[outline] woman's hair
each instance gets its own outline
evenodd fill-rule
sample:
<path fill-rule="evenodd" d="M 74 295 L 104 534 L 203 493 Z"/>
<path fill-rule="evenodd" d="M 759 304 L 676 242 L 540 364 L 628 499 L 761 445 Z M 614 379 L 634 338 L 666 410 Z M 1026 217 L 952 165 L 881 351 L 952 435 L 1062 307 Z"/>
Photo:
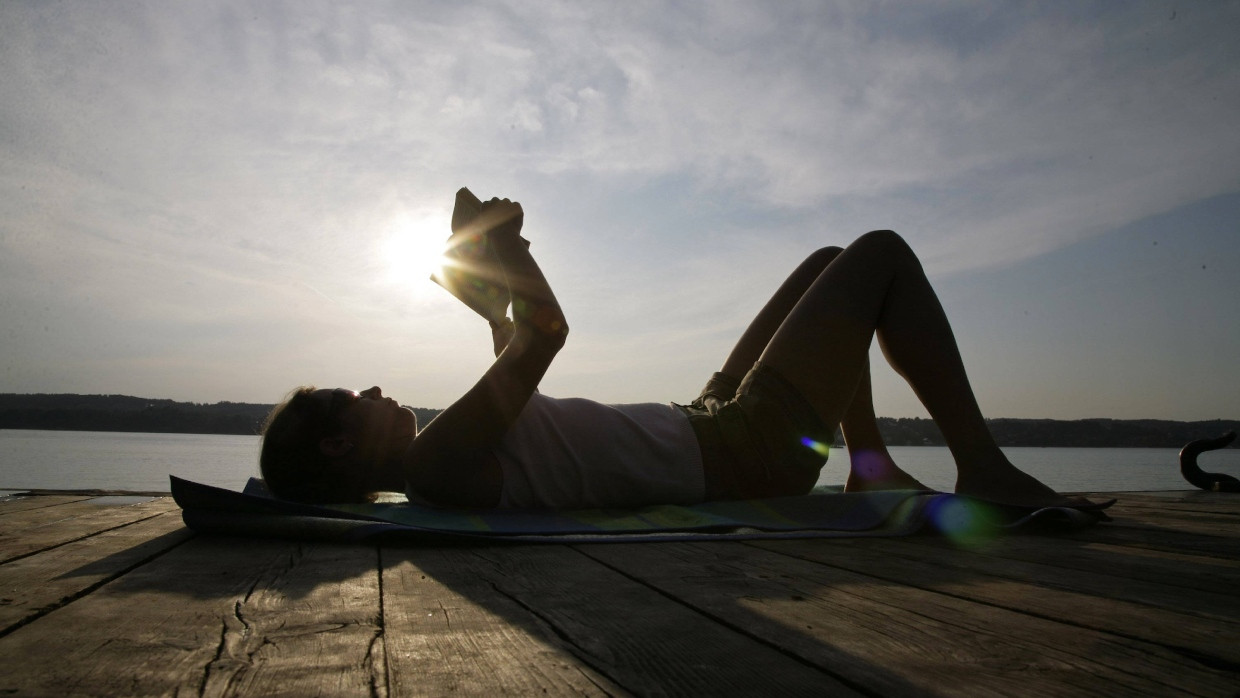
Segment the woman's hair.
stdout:
<path fill-rule="evenodd" d="M 274 408 L 265 421 L 260 458 L 260 470 L 270 492 L 278 498 L 307 503 L 336 503 L 373 501 L 375 495 L 350 475 L 357 472 L 352 468 L 345 467 L 322 452 L 320 444 L 321 439 L 341 434 L 341 425 L 332 411 L 330 402 L 313 398 L 314 386 L 305 386 L 295 390 L 285 401 Z"/>

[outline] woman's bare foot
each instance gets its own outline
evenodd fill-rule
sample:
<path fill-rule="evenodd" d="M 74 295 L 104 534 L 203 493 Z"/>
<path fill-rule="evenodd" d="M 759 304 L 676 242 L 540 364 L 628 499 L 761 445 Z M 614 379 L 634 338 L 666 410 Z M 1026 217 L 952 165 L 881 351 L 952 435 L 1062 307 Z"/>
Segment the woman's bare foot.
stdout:
<path fill-rule="evenodd" d="M 896 490 L 931 490 L 909 474 L 898 467 L 886 452 L 864 449 L 854 452 L 850 450 L 850 471 L 845 487 L 845 492 Z"/>
<path fill-rule="evenodd" d="M 958 473 L 955 489 L 956 494 L 969 496 L 999 504 L 1026 507 L 1080 506 L 1090 504 L 1088 500 L 1067 497 L 1058 493 L 1038 480 L 1007 462 L 990 463 L 985 467 L 961 469 Z"/>

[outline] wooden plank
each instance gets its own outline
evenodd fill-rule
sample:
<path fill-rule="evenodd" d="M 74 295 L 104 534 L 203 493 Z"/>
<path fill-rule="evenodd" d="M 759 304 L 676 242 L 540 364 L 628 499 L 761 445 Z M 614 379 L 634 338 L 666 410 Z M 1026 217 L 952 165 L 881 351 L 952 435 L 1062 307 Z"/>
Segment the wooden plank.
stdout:
<path fill-rule="evenodd" d="M 0 603 L 0 693 L 75 695 L 200 693 L 208 695 L 283 694 L 600 693 L 957 693 L 1085 694 L 1164 693 L 1231 695 L 1237 682 L 1237 586 L 1240 558 L 1231 500 L 1192 492 L 1134 498 L 1118 511 L 1126 521 L 1056 538 L 1007 537 L 979 550 L 950 548 L 943 539 L 810 541 L 751 544 L 545 546 L 461 549 L 366 548 L 198 536 L 164 553 L 181 530 L 174 504 L 127 522 L 98 514 L 132 509 L 68 501 L 41 509 L 67 509 L 0 517 L 0 542 L 42 536 L 54 542 L 0 566 L 0 598 L 12 599 L 13 615 Z M 9 534 L 9 521 L 27 522 L 20 535 Z"/>
<path fill-rule="evenodd" d="M 1234 537 L 1240 524 L 1240 518 L 1231 515 L 1208 512 L 1177 511 L 1136 506 L 1125 506 L 1117 504 L 1107 511 L 1114 521 L 1108 522 L 1110 527 L 1150 528 L 1217 537 Z"/>
<path fill-rule="evenodd" d="M 1072 570 L 1046 564 L 1023 562 L 958 550 L 894 540 L 840 541 L 824 546 L 815 541 L 766 541 L 752 543 L 757 547 L 872 576 L 896 583 L 985 603 L 1062 622 L 1142 640 L 1188 652 L 1219 665 L 1240 665 L 1240 606 L 1231 595 L 1192 592 L 1131 577 Z M 1046 539 L 1047 548 L 1057 547 L 1058 540 Z"/>
<path fill-rule="evenodd" d="M 32 508 L 6 516 L 0 520 L 3 524 L 2 533 L 14 535 L 26 530 L 57 522 L 69 520 L 88 514 L 96 514 L 105 508 L 116 508 L 117 500 L 110 498 L 105 499 L 92 497 L 70 500 L 56 505 Z M 120 500 L 124 503 L 119 506 L 128 506 L 144 503 L 143 500 Z M 146 502 L 156 501 L 153 498 L 146 498 Z M 160 499 L 159 501 L 171 502 L 171 500 Z"/>
<path fill-rule="evenodd" d="M 63 500 L 59 503 L 54 505 L 27 508 L 4 517 L 0 520 L 3 524 L 0 532 L 12 535 L 24 530 L 100 511 L 100 506 L 94 502 L 95 498 L 57 498 Z"/>
<path fill-rule="evenodd" d="M 24 495 L 3 498 L 0 502 L 0 517 L 34 509 L 56 506 L 61 504 L 89 499 L 85 496 L 68 496 L 64 495 L 48 496 L 32 496 Z M 6 519 L 0 519 L 0 522 L 8 523 Z"/>
<path fill-rule="evenodd" d="M 1147 496 L 1143 494 L 1123 494 L 1115 506 L 1136 507 L 1166 511 L 1213 513 L 1236 517 L 1240 515 L 1240 498 L 1233 494 L 1198 492 L 1195 497 L 1194 493 L 1180 493 L 1184 496 Z"/>
<path fill-rule="evenodd" d="M 1050 565 L 1060 569 L 1142 580 L 1184 590 L 1186 594 L 1198 591 L 1211 595 L 1233 596 L 1240 583 L 1240 560 L 1185 552 L 1100 542 L 1074 535 L 1050 538 L 1027 536 L 1013 536 L 980 543 L 969 549 L 975 553 L 1008 560 Z M 915 544 L 933 551 L 955 549 L 955 544 L 942 538 L 918 537 Z"/>
<path fill-rule="evenodd" d="M 1178 490 L 1148 491 L 1120 492 L 1110 493 L 1108 498 L 1113 497 L 1125 500 L 1133 499 L 1174 503 L 1207 503 L 1236 508 L 1240 508 L 1240 502 L 1234 493 L 1209 492 L 1191 487 L 1186 483 L 1184 489 Z M 1094 493 L 1087 496 L 1094 497 L 1103 497 L 1108 493 Z"/>
<path fill-rule="evenodd" d="M 109 531 L 0 565 L 0 636 L 76 599 L 101 584 L 189 539 L 194 534 L 183 525 L 179 513 L 169 512 L 143 521 Z"/>
<path fill-rule="evenodd" d="M 1138 580 L 1169 589 L 1168 594 L 1199 598 L 1206 603 L 1199 604 L 1187 601 L 1175 607 L 1211 615 L 1216 611 L 1207 609 L 1211 606 L 1223 607 L 1223 599 L 1235 599 L 1235 589 L 1240 588 L 1240 558 L 1227 558 L 1052 537 L 1017 536 L 988 541 L 967 549 L 969 553 L 1015 562 L 1021 561 L 1049 566 L 1069 574 L 1079 571 L 1114 578 L 1128 590 L 1127 580 Z M 1132 599 L 1154 605 L 1175 605 L 1165 593 Z M 952 544 L 939 540 L 920 539 L 916 542 L 934 550 L 955 548 Z M 910 549 L 912 542 L 891 541 L 883 544 Z"/>
<path fill-rule="evenodd" d="M 482 693 L 532 690 L 629 692 L 640 695 L 851 695 L 850 687 L 770 646 L 735 632 L 727 623 L 717 622 L 564 546 L 514 546 L 462 550 L 385 552 L 401 565 L 408 564 L 385 598 L 393 693 Z"/>
<path fill-rule="evenodd" d="M 255 584 L 222 615 L 225 631 L 215 660 L 207 667 L 204 695 L 387 695 L 386 661 L 377 549 L 359 546 L 321 544 L 296 547 L 285 560 L 265 571 Z"/>
<path fill-rule="evenodd" d="M 652 546 L 590 546 L 585 552 L 706 612 L 731 619 L 739 627 L 801 655 L 807 661 L 883 695 L 903 695 L 913 692 L 1041 695 L 1090 694 L 1120 695 L 1171 692 L 1187 695 L 1230 695 L 1234 690 L 1236 675 L 1207 668 L 1163 648 L 906 586 L 746 546 L 723 544 Z"/>
<path fill-rule="evenodd" d="M 462 550 L 384 548 L 382 552 L 385 643 L 393 695 L 498 694 L 525 695 L 613 695 L 623 691 L 574 655 L 543 623 L 510 598 L 495 590 L 488 579 L 463 573 L 468 567 L 450 558 L 473 554 Z"/>
<path fill-rule="evenodd" d="M 300 545 L 275 541 L 199 536 L 97 590 L 0 638 L 0 692 L 41 695 L 386 695 L 376 550 L 362 546 Z"/>
<path fill-rule="evenodd" d="M 1073 539 L 1122 546 L 1140 547 L 1156 551 L 1189 553 L 1232 560 L 1237 558 L 1240 545 L 1233 537 L 1225 536 L 1201 535 L 1162 528 L 1155 525 L 1113 525 L 1109 523 L 1071 534 Z"/>
<path fill-rule="evenodd" d="M 0 531 L 0 563 L 90 536 L 167 512 L 178 511 L 175 503 L 170 497 L 124 506 L 99 506 L 86 502 L 77 502 L 15 514 L 19 521 L 31 524 L 17 526 Z"/>

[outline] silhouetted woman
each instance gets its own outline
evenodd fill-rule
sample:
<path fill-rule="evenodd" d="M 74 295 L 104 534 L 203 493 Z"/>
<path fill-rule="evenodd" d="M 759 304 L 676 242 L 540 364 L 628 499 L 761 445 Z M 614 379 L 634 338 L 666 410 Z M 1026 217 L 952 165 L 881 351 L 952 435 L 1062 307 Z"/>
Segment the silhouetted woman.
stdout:
<path fill-rule="evenodd" d="M 841 425 L 851 459 L 846 491 L 925 488 L 893 462 L 876 429 L 867 356 L 875 336 L 891 366 L 909 382 L 945 437 L 957 466 L 956 492 L 998 502 L 1025 506 L 1076 505 L 1012 465 L 994 442 L 977 405 L 947 318 L 913 251 L 894 231 L 868 232 L 846 248 L 826 247 L 811 254 L 786 280 L 741 337 L 726 361 L 692 404 L 604 405 L 587 400 L 550 398 L 536 388 L 568 336 L 568 324 L 551 289 L 521 237 L 523 211 L 518 203 L 496 199 L 483 204 L 476 222 L 493 254 L 494 274 L 508 290 L 492 324 L 498 358 L 473 387 L 419 432 L 413 413 L 374 387 L 363 391 L 302 388 L 274 410 L 265 429 L 260 466 L 270 490 L 279 497 L 308 502 L 360 501 L 379 491 L 405 491 L 412 499 L 462 507 L 613 507 L 804 494 L 814 486 L 837 424 Z M 512 321 L 501 317 L 511 295 Z"/>

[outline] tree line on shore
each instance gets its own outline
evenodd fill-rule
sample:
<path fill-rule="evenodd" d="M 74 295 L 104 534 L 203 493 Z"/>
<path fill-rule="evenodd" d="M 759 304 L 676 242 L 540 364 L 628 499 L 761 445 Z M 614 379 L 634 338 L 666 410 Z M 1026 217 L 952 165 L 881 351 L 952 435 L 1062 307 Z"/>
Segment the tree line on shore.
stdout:
<path fill-rule="evenodd" d="M 258 435 L 274 404 L 228 402 L 208 403 L 181 402 L 165 399 L 152 399 L 120 395 L 36 394 L 11 394 L 0 394 L 0 429 L 12 429 L 249 435 Z M 419 424 L 427 423 L 442 410 L 414 408 Z"/>
<path fill-rule="evenodd" d="M 261 432 L 262 424 L 274 405 L 236 402 L 198 403 L 114 395 L 36 394 L 0 394 L 0 429 L 16 429 L 254 435 Z M 988 421 L 1000 446 L 1067 447 L 1131 447 L 1178 448 L 1192 440 L 1217 436 L 1229 430 L 1240 430 L 1240 420 L 1195 421 L 1090 419 L 1069 420 L 1001 418 Z M 917 418 L 878 418 L 879 429 L 890 446 L 945 446 L 942 435 L 932 420 Z M 442 410 L 426 408 L 413 408 L 421 425 L 427 423 Z M 836 444 L 844 444 L 837 432 Z"/>

